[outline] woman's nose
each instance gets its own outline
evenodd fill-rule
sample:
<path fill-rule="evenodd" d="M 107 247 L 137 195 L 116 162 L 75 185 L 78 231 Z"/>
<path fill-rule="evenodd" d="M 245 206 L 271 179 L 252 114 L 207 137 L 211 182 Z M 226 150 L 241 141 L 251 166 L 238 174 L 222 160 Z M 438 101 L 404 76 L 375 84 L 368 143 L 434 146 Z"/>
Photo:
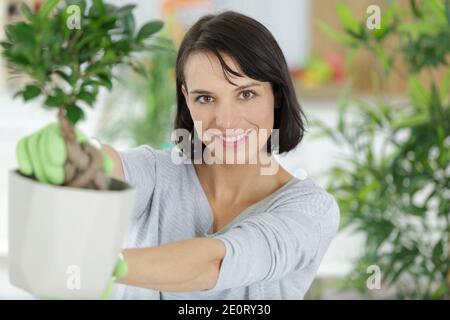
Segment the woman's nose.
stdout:
<path fill-rule="evenodd" d="M 225 129 L 230 128 L 234 128 L 237 124 L 239 119 L 239 115 L 236 109 L 231 104 L 227 104 L 227 105 L 218 106 L 216 110 L 216 120 L 217 126 Z"/>

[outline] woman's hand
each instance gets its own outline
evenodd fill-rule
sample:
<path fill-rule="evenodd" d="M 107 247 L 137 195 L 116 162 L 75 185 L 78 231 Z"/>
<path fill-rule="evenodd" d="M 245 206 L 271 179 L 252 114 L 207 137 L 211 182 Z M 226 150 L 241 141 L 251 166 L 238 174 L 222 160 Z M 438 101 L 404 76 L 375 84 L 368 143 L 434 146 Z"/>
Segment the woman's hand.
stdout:
<path fill-rule="evenodd" d="M 65 173 L 64 168 L 67 158 L 67 149 L 66 144 L 61 134 L 59 123 L 52 123 L 36 132 L 21 139 L 16 146 L 16 155 L 19 167 L 19 171 L 23 174 L 29 176 L 34 175 L 38 181 L 58 185 L 64 184 L 65 178 Z M 106 154 L 103 154 L 103 172 L 108 173 L 113 169 L 114 163 Z M 82 132 L 75 128 L 76 136 L 77 143 L 89 143 L 88 139 Z"/>

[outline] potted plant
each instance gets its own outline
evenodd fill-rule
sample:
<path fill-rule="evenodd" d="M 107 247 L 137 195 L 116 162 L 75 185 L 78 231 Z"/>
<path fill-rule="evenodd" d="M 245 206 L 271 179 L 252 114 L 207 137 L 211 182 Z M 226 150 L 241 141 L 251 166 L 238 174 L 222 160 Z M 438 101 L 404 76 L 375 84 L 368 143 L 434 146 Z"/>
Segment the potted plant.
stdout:
<path fill-rule="evenodd" d="M 2 42 L 3 54 L 16 74 L 24 75 L 27 81 L 16 95 L 27 101 L 41 97 L 45 108 L 56 113 L 58 120 L 39 132 L 23 139 L 17 145 L 17 156 L 19 160 L 19 169 L 10 171 L 9 190 L 10 211 L 9 224 L 9 270 L 11 283 L 41 298 L 100 298 L 106 287 L 122 244 L 134 203 L 134 189 L 121 181 L 106 176 L 110 162 L 75 126 L 84 117 L 84 108 L 93 107 L 100 88 L 112 89 L 113 67 L 124 63 L 134 66 L 134 52 L 151 49 L 147 40 L 163 26 L 162 21 L 150 21 L 136 31 L 133 13 L 134 5 L 119 7 L 107 4 L 102 0 L 93 0 L 90 6 L 83 0 L 48 0 L 35 12 L 25 5 L 20 6 L 26 21 L 6 25 L 6 41 Z"/>
<path fill-rule="evenodd" d="M 338 33 L 323 24 L 325 32 L 354 50 L 365 49 L 375 54 L 383 69 L 381 80 L 385 80 L 393 72 L 398 72 L 398 66 L 402 61 L 408 73 L 399 75 L 408 86 L 408 99 L 404 105 L 395 105 L 378 94 L 373 102 L 343 98 L 340 107 L 337 130 L 321 123 L 322 131 L 344 150 L 350 150 L 347 158 L 332 168 L 329 189 L 337 198 L 343 215 L 343 226 L 364 234 L 364 253 L 359 258 L 349 278 L 349 286 L 367 294 L 376 292 L 370 281 L 375 270 L 379 270 L 380 280 L 378 289 L 393 289 L 399 298 L 426 299 L 448 299 L 450 295 L 450 124 L 450 73 L 448 66 L 450 51 L 450 1 L 415 1 L 411 0 L 406 8 L 399 8 L 394 2 L 383 13 L 380 29 L 371 30 L 365 28 L 365 22 L 356 19 L 347 6 L 340 4 L 337 9 L 346 33 Z M 348 117 L 349 112 L 353 112 L 354 118 Z"/>

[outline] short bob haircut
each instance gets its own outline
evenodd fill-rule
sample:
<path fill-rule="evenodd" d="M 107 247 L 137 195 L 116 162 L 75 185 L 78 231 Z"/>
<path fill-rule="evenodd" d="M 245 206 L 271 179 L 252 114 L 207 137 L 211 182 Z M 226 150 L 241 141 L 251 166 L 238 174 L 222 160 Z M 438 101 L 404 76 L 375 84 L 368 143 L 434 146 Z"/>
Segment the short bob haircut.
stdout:
<path fill-rule="evenodd" d="M 305 130 L 304 123 L 306 119 L 297 99 L 285 58 L 275 39 L 268 29 L 257 21 L 249 17 L 233 11 L 226 11 L 215 15 L 211 14 L 201 17 L 186 33 L 181 43 L 176 60 L 177 111 L 174 123 L 174 129 L 186 129 L 191 135 L 192 146 L 197 135 L 194 129 L 194 123 L 182 92 L 182 84 L 187 88 L 184 76 L 184 66 L 190 54 L 196 52 L 209 52 L 214 54 L 219 60 L 226 79 L 229 83 L 236 85 L 226 75 L 230 73 L 241 78 L 242 75 L 231 69 L 224 61 L 221 54 L 225 53 L 231 56 L 246 76 L 259 81 L 271 83 L 274 95 L 274 129 L 279 129 L 278 146 L 271 142 L 270 136 L 265 148 L 269 153 L 274 149 L 280 154 L 292 150 L 301 142 Z M 194 148 L 192 147 L 191 159 L 194 159 Z M 205 146 L 202 142 L 203 150 Z"/>

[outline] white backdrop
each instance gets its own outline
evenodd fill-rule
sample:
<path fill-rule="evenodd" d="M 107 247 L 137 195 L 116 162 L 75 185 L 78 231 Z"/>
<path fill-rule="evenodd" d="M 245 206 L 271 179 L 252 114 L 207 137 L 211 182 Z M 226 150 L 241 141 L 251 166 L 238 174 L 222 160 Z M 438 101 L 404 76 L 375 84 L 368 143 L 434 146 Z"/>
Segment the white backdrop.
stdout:
<path fill-rule="evenodd" d="M 274 35 L 283 51 L 290 66 L 298 66 L 307 59 L 310 49 L 311 11 L 311 0 L 211 0 L 211 4 L 207 7 L 189 10 L 186 14 L 178 16 L 189 25 L 193 23 L 202 15 L 226 10 L 233 10 L 249 16 L 264 24 Z M 140 24 L 147 20 L 161 17 L 159 10 L 162 0 L 113 0 L 109 2 L 121 5 L 130 3 L 135 3 L 139 6 L 136 12 L 137 23 Z"/>

